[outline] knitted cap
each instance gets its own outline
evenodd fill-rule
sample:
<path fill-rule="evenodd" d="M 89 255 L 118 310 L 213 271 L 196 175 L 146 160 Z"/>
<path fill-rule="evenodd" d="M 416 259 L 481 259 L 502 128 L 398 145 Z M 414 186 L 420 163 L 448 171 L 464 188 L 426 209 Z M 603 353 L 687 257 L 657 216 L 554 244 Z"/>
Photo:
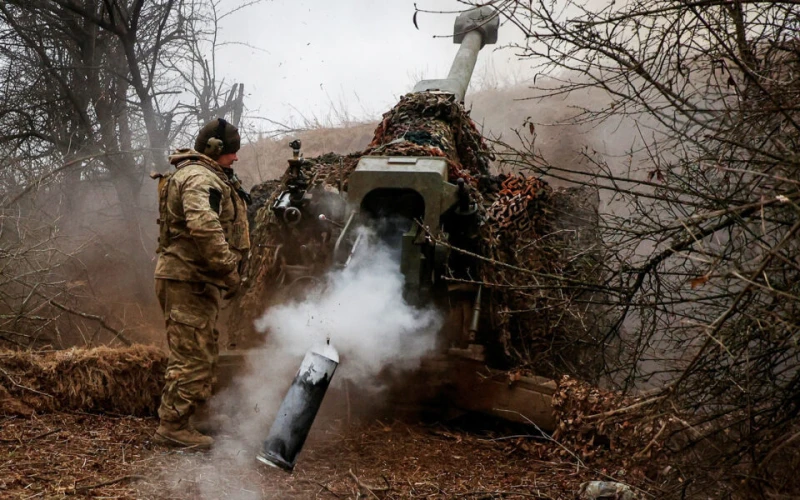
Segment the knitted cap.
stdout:
<path fill-rule="evenodd" d="M 195 150 L 208 156 L 215 159 L 224 154 L 235 153 L 240 149 L 240 136 L 236 127 L 220 117 L 208 123 L 201 129 L 195 142 Z"/>

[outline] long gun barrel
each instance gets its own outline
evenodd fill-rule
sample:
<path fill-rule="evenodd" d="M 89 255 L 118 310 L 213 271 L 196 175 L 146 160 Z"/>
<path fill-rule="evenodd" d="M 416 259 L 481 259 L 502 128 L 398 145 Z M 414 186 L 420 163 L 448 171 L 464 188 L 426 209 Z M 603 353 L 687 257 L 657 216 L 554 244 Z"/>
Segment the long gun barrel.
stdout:
<path fill-rule="evenodd" d="M 454 43 L 461 44 L 452 64 L 447 79 L 423 80 L 416 84 L 413 90 L 414 92 L 439 91 L 455 94 L 459 102 L 463 101 L 476 63 L 479 52 L 484 45 L 496 43 L 499 26 L 499 13 L 491 7 L 486 6 L 466 11 L 459 15 L 455 22 L 454 31 Z"/>

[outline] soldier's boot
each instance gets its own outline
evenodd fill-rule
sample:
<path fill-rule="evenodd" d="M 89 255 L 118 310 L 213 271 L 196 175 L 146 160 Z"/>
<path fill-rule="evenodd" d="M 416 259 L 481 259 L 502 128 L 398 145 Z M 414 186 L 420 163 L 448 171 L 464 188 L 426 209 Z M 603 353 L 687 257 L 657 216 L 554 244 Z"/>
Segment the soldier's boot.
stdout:
<path fill-rule="evenodd" d="M 194 413 L 190 418 L 190 425 L 195 429 L 204 434 L 215 436 L 224 432 L 233 430 L 233 420 L 227 415 L 220 413 L 210 412 L 208 404 L 198 405 Z"/>
<path fill-rule="evenodd" d="M 154 442 L 167 446 L 200 449 L 204 450 L 210 448 L 214 444 L 214 439 L 199 432 L 188 422 L 171 422 L 162 420 L 154 436 Z"/>

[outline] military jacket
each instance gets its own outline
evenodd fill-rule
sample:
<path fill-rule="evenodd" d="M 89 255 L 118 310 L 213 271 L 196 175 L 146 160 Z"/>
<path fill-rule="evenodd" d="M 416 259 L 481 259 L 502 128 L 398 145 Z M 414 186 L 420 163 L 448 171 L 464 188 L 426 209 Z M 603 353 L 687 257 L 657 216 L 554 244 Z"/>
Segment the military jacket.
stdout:
<path fill-rule="evenodd" d="M 159 223 L 161 228 L 155 277 L 184 281 L 207 282 L 224 288 L 231 274 L 239 271 L 249 252 L 250 244 L 246 205 L 221 166 L 209 157 L 190 149 L 179 150 L 168 158 L 177 171 L 161 178 L 159 182 Z"/>

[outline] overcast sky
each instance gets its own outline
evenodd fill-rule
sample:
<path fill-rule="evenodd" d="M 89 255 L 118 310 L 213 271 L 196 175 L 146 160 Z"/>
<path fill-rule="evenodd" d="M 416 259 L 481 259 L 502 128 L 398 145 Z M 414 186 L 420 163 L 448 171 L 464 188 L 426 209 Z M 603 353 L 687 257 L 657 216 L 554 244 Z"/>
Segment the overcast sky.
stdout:
<path fill-rule="evenodd" d="M 218 75 L 224 75 L 226 82 L 243 82 L 246 87 L 248 114 L 266 117 L 279 122 L 299 124 L 306 118 L 324 121 L 337 118 L 332 110 L 343 110 L 358 119 L 377 117 L 388 109 L 421 78 L 444 78 L 458 47 L 449 38 L 433 38 L 437 35 L 451 35 L 456 14 L 418 14 L 416 29 L 412 21 L 415 10 L 413 0 L 268 0 L 227 17 L 221 25 L 220 41 L 225 42 L 242 42 L 252 47 L 226 44 L 218 52 Z M 522 72 L 511 50 L 496 48 L 520 36 L 512 25 L 503 25 L 500 32 L 498 45 L 485 47 L 480 56 L 472 82 L 496 73 L 517 78 Z M 428 10 L 462 10 L 464 5 L 454 0 L 416 0 L 417 7 Z"/>

